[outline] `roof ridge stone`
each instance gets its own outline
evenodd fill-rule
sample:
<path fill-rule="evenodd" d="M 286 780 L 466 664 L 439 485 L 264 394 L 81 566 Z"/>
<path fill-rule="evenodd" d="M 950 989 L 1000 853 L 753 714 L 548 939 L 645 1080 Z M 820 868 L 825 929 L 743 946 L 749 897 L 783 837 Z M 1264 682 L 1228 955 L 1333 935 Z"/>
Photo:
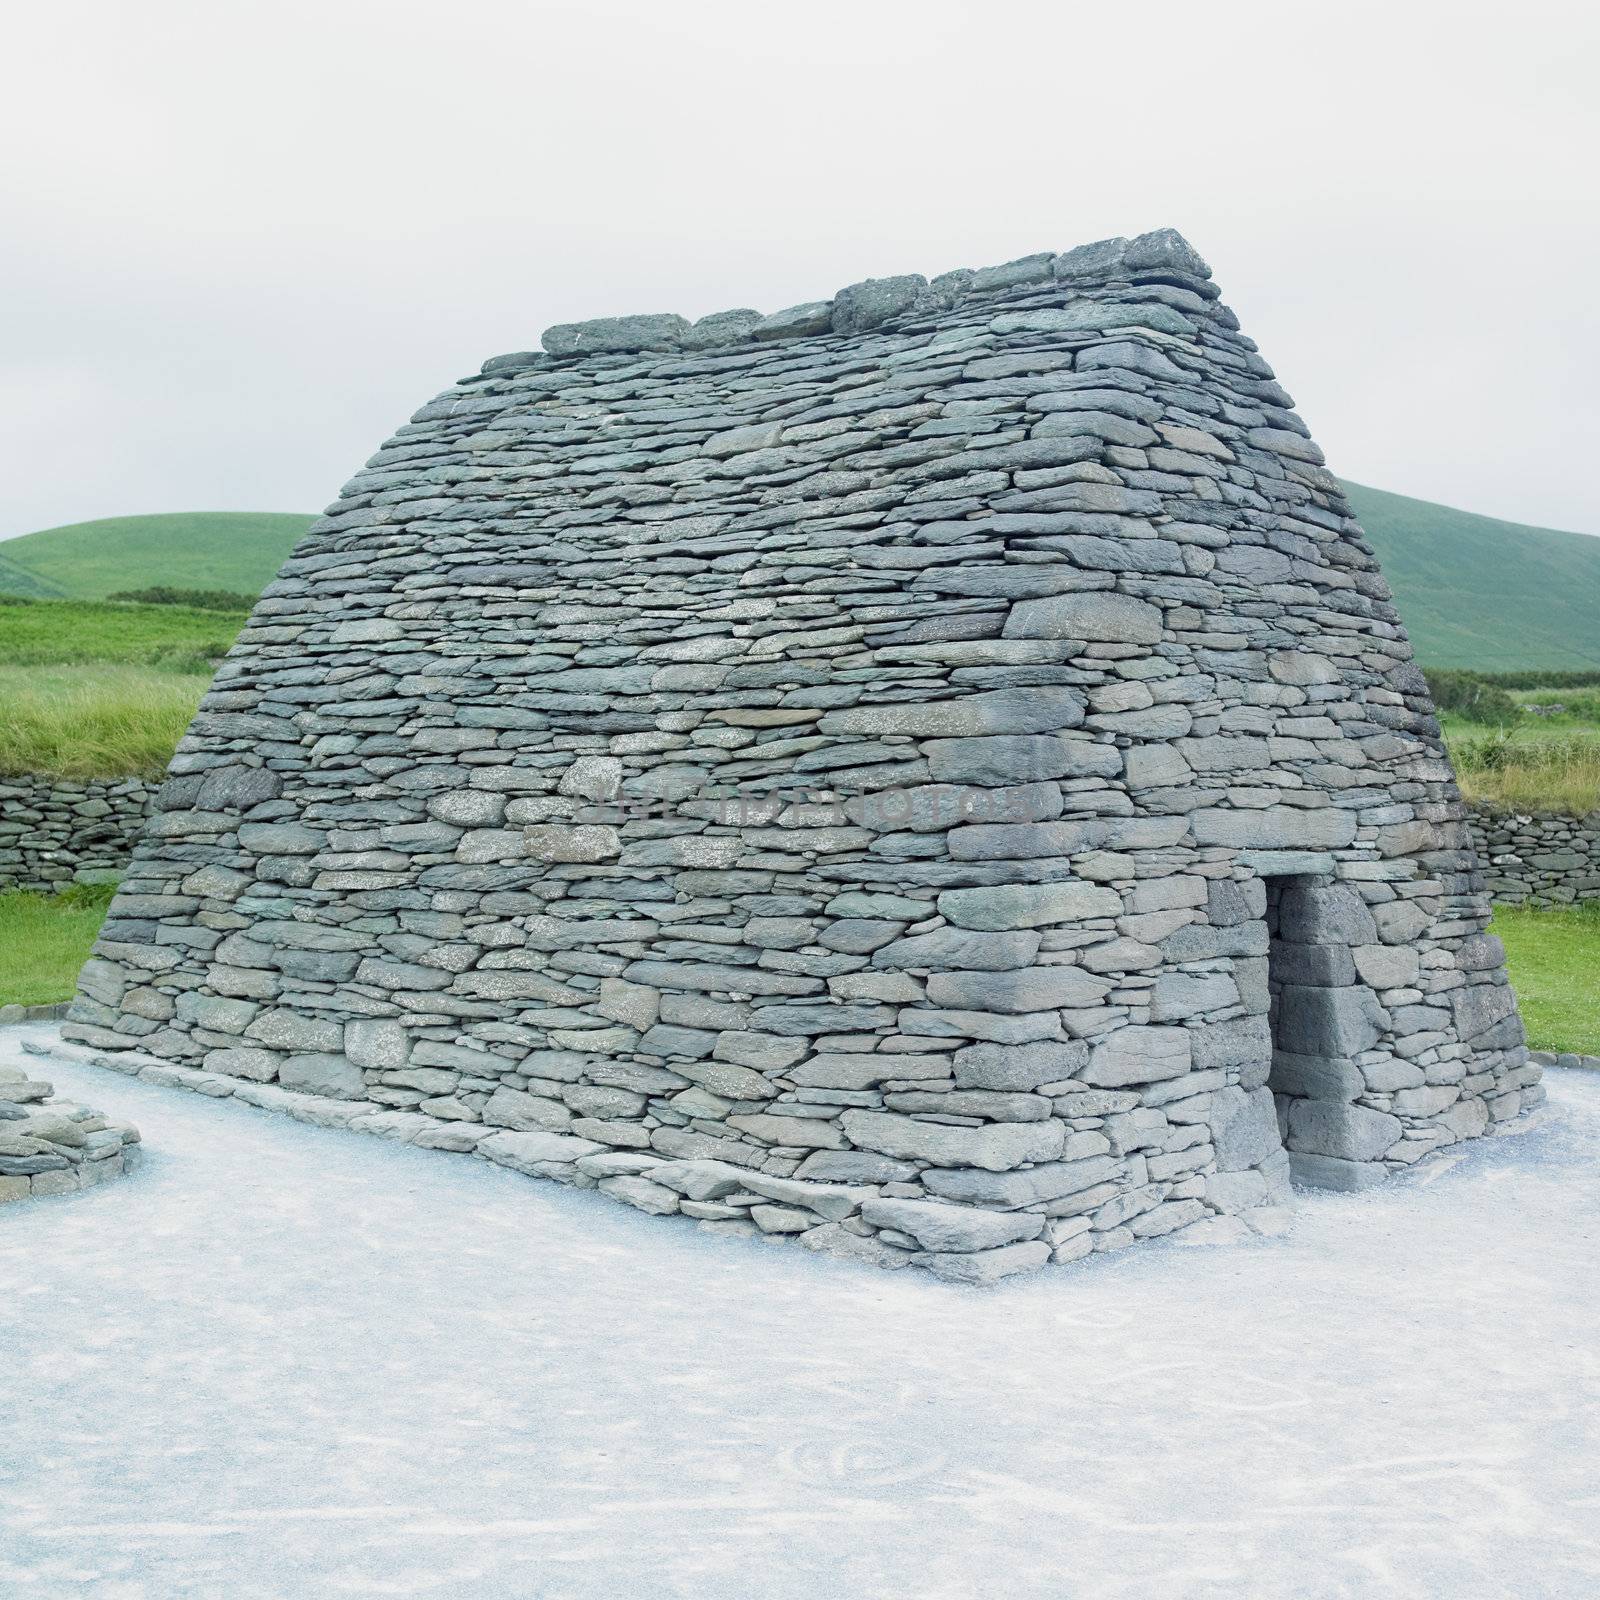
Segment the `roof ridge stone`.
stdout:
<path fill-rule="evenodd" d="M 541 352 L 515 352 L 487 360 L 480 371 L 488 373 L 598 355 L 659 351 L 695 352 L 796 338 L 868 332 L 903 315 L 948 308 L 970 295 L 994 294 L 1051 282 L 1077 287 L 1127 280 L 1182 280 L 1184 285 L 1214 298 L 1210 267 L 1181 234 L 1169 227 L 1127 238 L 1119 236 L 1089 243 L 1061 253 L 1041 252 L 987 268 L 954 270 L 930 279 L 916 273 L 868 279 L 845 286 L 830 299 L 791 306 L 766 315 L 747 308 L 715 312 L 693 322 L 675 313 L 634 314 L 553 325 L 543 332 Z"/>

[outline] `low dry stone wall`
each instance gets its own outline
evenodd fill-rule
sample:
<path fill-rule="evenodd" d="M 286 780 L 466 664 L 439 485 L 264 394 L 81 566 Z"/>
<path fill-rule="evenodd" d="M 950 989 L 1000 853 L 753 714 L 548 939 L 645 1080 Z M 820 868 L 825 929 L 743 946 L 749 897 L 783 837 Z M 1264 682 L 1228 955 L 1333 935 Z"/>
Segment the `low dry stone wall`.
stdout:
<path fill-rule="evenodd" d="M 92 1187 L 130 1170 L 139 1156 L 139 1134 L 131 1125 L 111 1122 L 87 1107 L 55 1098 L 53 1086 L 10 1065 L 0 1065 L 0 1203 L 37 1196 L 69 1193 Z"/>
<path fill-rule="evenodd" d="M 1502 814 L 1474 806 L 1468 820 L 1491 899 L 1497 903 L 1559 906 L 1600 899 L 1600 811 L 1581 818 L 1557 814 Z"/>
<path fill-rule="evenodd" d="M 16 888 L 55 892 L 75 882 L 109 881 L 123 874 L 158 787 L 139 778 L 75 779 L 37 774 L 0 776 L 0 890 Z"/>

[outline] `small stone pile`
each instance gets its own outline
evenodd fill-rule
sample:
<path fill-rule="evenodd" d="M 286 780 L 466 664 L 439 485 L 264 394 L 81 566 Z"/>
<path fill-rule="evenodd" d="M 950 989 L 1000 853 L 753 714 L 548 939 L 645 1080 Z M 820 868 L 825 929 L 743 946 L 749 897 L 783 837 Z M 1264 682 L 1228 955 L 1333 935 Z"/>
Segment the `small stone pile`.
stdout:
<path fill-rule="evenodd" d="M 75 779 L 42 774 L 0 775 L 0 890 L 21 889 L 54 893 L 76 882 L 110 882 L 122 874 L 152 806 L 158 786 L 139 778 L 105 779 Z"/>
<path fill-rule="evenodd" d="M 54 1097 L 53 1086 L 11 1066 L 0 1064 L 0 1202 L 73 1192 L 98 1185 L 133 1168 L 140 1152 L 138 1131 L 130 1125 L 112 1122 L 87 1107 Z"/>

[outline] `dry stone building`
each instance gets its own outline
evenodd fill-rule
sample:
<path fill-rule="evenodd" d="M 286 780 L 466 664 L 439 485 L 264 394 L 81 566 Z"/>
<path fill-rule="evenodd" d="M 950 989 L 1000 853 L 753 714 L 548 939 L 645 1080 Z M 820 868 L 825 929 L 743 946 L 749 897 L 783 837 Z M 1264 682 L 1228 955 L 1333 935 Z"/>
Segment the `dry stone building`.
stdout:
<path fill-rule="evenodd" d="M 1353 1189 L 1512 1118 L 1539 1096 L 1437 722 L 1376 561 L 1308 431 L 1183 238 L 1167 230 L 973 271 L 872 280 L 774 315 L 640 316 L 551 328 L 542 352 L 499 357 L 422 408 L 351 482 L 266 591 L 183 742 L 73 1008 L 69 1036 L 231 1078 L 276 1084 L 403 1137 L 445 1143 L 729 1232 L 791 1234 L 812 1246 L 976 1282 L 1274 1205 L 1300 1180 Z"/>

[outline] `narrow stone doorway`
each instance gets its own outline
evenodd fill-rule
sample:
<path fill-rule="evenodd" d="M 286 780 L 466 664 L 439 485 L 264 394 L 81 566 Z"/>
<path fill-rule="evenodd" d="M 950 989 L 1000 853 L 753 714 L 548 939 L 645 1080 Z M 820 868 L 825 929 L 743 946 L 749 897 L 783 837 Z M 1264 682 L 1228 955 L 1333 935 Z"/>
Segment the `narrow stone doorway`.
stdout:
<path fill-rule="evenodd" d="M 1295 1183 L 1344 1190 L 1364 1188 L 1385 1177 L 1380 1157 L 1399 1131 L 1397 1119 L 1357 1103 L 1367 1090 L 1360 1059 L 1381 1040 L 1389 1020 L 1372 989 L 1359 978 L 1353 950 L 1373 943 L 1377 936 L 1370 911 L 1355 888 L 1327 877 L 1289 876 L 1267 879 L 1268 972 L 1272 1061 L 1268 1084 L 1273 1093 L 1280 1135 Z"/>

